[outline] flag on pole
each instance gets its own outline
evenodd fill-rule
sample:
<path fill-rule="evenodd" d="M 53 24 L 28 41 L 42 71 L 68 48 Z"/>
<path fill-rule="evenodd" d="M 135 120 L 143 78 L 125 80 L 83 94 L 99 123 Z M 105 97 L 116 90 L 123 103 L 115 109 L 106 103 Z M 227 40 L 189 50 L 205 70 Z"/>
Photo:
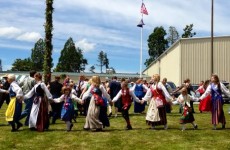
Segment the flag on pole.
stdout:
<path fill-rule="evenodd" d="M 141 13 L 147 15 L 148 15 L 148 12 L 146 8 L 144 3 L 142 3 L 141 8 Z"/>
<path fill-rule="evenodd" d="M 143 25 L 145 25 L 143 21 L 143 19 L 141 19 L 141 20 L 137 26 L 137 27 L 141 27 L 142 29 Z"/>

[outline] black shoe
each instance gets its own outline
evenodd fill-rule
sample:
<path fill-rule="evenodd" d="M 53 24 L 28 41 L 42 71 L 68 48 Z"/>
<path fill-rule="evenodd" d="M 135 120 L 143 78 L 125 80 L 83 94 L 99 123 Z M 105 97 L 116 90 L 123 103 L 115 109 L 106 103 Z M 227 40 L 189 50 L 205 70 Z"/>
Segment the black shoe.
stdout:
<path fill-rule="evenodd" d="M 16 130 L 17 128 L 17 130 L 24 125 L 22 123 L 18 123 L 17 126 Z"/>
<path fill-rule="evenodd" d="M 18 130 L 14 129 L 11 129 L 11 132 L 16 132 Z"/>
<path fill-rule="evenodd" d="M 194 129 L 198 129 L 198 126 L 196 125 L 195 124 Z"/>
<path fill-rule="evenodd" d="M 111 117 L 112 116 L 112 112 L 110 113 L 109 113 L 108 117 Z"/>
<path fill-rule="evenodd" d="M 225 124 L 223 124 L 222 127 L 222 129 L 225 129 Z"/>
<path fill-rule="evenodd" d="M 128 130 L 132 130 L 132 126 L 131 125 L 127 125 L 126 129 Z"/>
<path fill-rule="evenodd" d="M 70 127 L 70 132 L 73 126 L 73 124 L 71 124 Z"/>
<path fill-rule="evenodd" d="M 97 127 L 96 132 L 98 132 L 102 131 L 102 128 L 98 128 Z"/>

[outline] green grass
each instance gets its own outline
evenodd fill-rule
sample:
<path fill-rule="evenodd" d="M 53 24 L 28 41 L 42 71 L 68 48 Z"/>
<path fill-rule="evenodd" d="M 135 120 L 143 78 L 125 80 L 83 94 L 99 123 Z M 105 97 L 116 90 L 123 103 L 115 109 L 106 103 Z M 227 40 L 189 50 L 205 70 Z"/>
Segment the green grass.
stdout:
<path fill-rule="evenodd" d="M 134 129 L 128 131 L 124 130 L 126 124 L 123 118 L 119 114 L 117 118 L 111 117 L 110 121 L 111 127 L 107 128 L 102 132 L 83 131 L 84 117 L 79 117 L 76 124 L 74 123 L 73 131 L 69 132 L 65 132 L 65 125 L 63 121 L 58 120 L 56 125 L 51 125 L 49 131 L 43 132 L 30 131 L 25 125 L 19 132 L 10 132 L 11 128 L 7 124 L 4 117 L 6 106 L 4 103 L 4 107 L 0 111 L 0 149 L 22 149 L 26 150 L 31 149 L 57 150 L 61 149 L 72 150 L 70 149 L 87 150 L 100 150 L 104 149 L 115 150 L 119 149 L 132 150 L 163 149 L 167 150 L 180 149 L 180 150 L 195 149 L 201 150 L 206 149 L 224 149 L 222 150 L 230 149 L 230 126 L 229 122 L 230 116 L 228 112 L 230 105 L 226 104 L 224 108 L 227 124 L 225 130 L 221 130 L 221 125 L 218 125 L 218 130 L 212 130 L 211 119 L 211 113 L 198 113 L 198 105 L 195 105 L 196 112 L 194 116 L 198 125 L 198 130 L 193 130 L 192 125 L 187 123 L 186 130 L 182 132 L 180 128 L 179 120 L 180 116 L 178 112 L 178 106 L 173 106 L 173 110 L 171 114 L 167 114 L 168 124 L 168 130 L 164 130 L 162 125 L 155 130 L 149 130 L 147 125 L 145 123 L 145 114 L 133 114 L 133 107 L 130 108 L 131 122 Z"/>

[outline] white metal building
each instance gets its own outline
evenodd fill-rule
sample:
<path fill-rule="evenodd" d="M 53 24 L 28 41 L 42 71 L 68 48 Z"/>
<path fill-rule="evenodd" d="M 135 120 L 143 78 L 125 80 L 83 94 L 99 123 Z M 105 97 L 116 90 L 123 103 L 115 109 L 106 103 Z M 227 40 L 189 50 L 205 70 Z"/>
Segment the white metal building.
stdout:
<path fill-rule="evenodd" d="M 146 75 L 151 76 L 154 74 L 160 74 L 161 78 L 166 77 L 169 81 L 173 81 L 176 85 L 180 85 L 188 77 L 191 81 L 191 83 L 198 83 L 202 80 L 210 79 L 211 73 L 211 40 L 210 36 L 205 38 L 183 38 L 179 40 L 175 43 L 169 48 L 159 57 L 148 66 L 143 72 Z M 223 36 L 219 37 L 214 37 L 213 60 L 213 72 L 219 76 L 220 80 L 230 81 L 230 36 Z"/>

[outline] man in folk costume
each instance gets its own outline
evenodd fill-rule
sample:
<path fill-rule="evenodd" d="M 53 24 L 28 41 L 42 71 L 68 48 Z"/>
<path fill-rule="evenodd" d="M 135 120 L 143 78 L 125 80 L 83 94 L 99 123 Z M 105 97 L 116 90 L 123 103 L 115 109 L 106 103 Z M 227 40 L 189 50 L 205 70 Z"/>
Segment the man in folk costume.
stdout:
<path fill-rule="evenodd" d="M 127 130 L 131 130 L 132 128 L 129 117 L 129 112 L 128 112 L 131 106 L 132 102 L 132 97 L 136 102 L 140 103 L 141 101 L 137 98 L 132 90 L 128 88 L 128 83 L 127 81 L 123 81 L 121 84 L 121 88 L 122 88 L 114 98 L 113 98 L 112 102 L 116 102 L 119 98 L 121 98 L 122 108 L 122 115 L 124 119 L 125 119 L 127 124 L 126 128 Z"/>
<path fill-rule="evenodd" d="M 0 88 L 0 92 L 10 93 L 9 94 L 11 99 L 6 111 L 5 116 L 6 114 L 6 121 L 8 121 L 12 128 L 12 130 L 10 131 L 14 132 L 18 130 L 22 125 L 19 121 L 22 109 L 22 98 L 23 94 L 22 90 L 19 86 L 15 80 L 15 75 L 13 74 L 9 74 L 7 79 L 10 84 L 9 90 L 8 91 L 1 89 Z M 14 125 L 16 124 L 17 126 Z"/>
<path fill-rule="evenodd" d="M 164 129 L 166 129 L 168 128 L 167 123 L 166 113 L 165 106 L 166 103 L 172 101 L 173 99 L 168 92 L 165 87 L 160 81 L 160 77 L 158 74 L 154 74 L 152 78 L 153 82 L 154 82 L 148 90 L 146 94 L 142 99 L 145 101 L 147 101 L 151 100 L 150 102 L 146 116 L 146 120 L 147 124 L 152 126 L 151 129 L 155 129 L 155 126 L 160 125 L 164 125 Z"/>

